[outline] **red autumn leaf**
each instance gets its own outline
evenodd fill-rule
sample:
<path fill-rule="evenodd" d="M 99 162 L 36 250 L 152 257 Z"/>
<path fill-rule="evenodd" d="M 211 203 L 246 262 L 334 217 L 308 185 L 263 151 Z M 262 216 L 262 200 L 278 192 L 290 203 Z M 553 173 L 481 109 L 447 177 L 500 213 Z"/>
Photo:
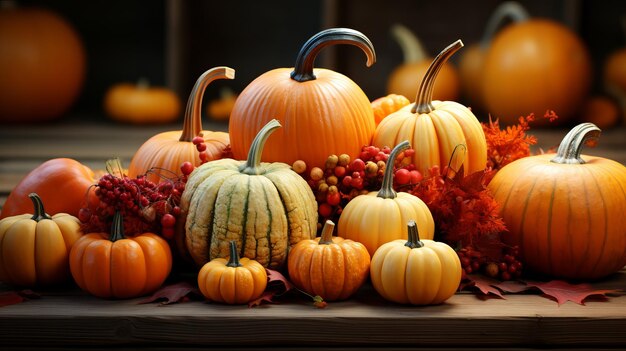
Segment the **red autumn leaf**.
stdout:
<path fill-rule="evenodd" d="M 501 298 L 506 299 L 502 294 L 501 290 L 498 289 L 497 286 L 500 282 L 494 279 L 486 277 L 482 275 L 467 275 L 468 282 L 462 286 L 462 290 L 469 287 L 474 287 L 478 289 L 482 294 L 487 295 L 494 295 Z"/>
<path fill-rule="evenodd" d="M 267 287 L 264 293 L 258 298 L 249 302 L 247 306 L 252 307 L 258 306 L 265 302 L 270 303 L 276 303 L 273 299 L 274 297 L 283 295 L 294 288 L 293 284 L 282 274 L 278 271 L 266 268 L 266 272 L 268 277 Z"/>
<path fill-rule="evenodd" d="M 550 282 L 528 281 L 524 281 L 528 287 L 533 287 L 539 289 L 544 294 L 556 300 L 559 306 L 568 301 L 571 301 L 584 306 L 584 300 L 591 296 L 598 295 L 605 297 L 606 294 L 615 293 L 619 290 L 602 289 L 596 290 L 592 285 L 583 283 L 584 284 L 572 284 L 559 280 L 548 281 Z"/>
<path fill-rule="evenodd" d="M 201 296 L 200 291 L 189 283 L 185 281 L 181 282 L 165 286 L 164 286 L 153 294 L 153 295 L 142 300 L 138 302 L 139 304 L 152 303 L 150 302 L 161 301 L 159 305 L 166 305 L 174 303 L 183 302 L 189 301 L 189 295 L 194 295 Z"/>
<path fill-rule="evenodd" d="M 36 293 L 31 290 L 25 289 L 27 290 L 15 291 L 8 291 L 0 293 L 0 307 L 2 307 L 19 303 L 33 299 L 40 299 L 40 294 Z"/>

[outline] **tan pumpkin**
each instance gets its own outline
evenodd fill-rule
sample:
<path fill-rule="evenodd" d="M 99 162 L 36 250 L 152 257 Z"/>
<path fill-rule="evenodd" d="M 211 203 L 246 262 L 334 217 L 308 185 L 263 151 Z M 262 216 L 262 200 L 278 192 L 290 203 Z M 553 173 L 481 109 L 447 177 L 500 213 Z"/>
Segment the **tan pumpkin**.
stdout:
<path fill-rule="evenodd" d="M 409 140 L 415 151 L 411 159 L 417 170 L 426 176 L 431 167 L 437 165 L 442 167 L 447 165 L 450 160 L 457 145 L 466 145 L 465 157 L 456 158 L 463 163 L 466 175 L 485 168 L 487 157 L 486 140 L 481 124 L 472 112 L 466 107 L 456 102 L 450 101 L 433 101 L 432 95 L 436 78 L 443 65 L 453 53 L 463 46 L 462 42 L 458 40 L 443 50 L 433 61 L 426 75 L 419 88 L 417 100 L 414 104 L 408 105 L 384 118 L 377 127 L 372 142 L 377 147 L 393 146 L 404 140 Z M 458 169 L 461 164 L 452 164 L 453 169 Z"/>
<path fill-rule="evenodd" d="M 104 100 L 104 110 L 109 117 L 118 122 L 136 124 L 161 124 L 174 122 L 178 119 L 180 112 L 181 105 L 180 100 L 176 94 L 171 90 L 165 87 L 151 86 L 147 79 L 140 79 L 136 84 L 126 83 L 120 83 L 112 85 L 106 92 Z"/>
<path fill-rule="evenodd" d="M 189 97 L 186 109 L 182 130 L 163 132 L 152 137 L 142 144 L 131 160 L 128 171 L 130 177 L 147 174 L 147 179 L 155 183 L 178 176 L 182 176 L 181 165 L 185 162 L 191 162 L 194 166 L 198 166 L 204 161 L 208 161 L 220 158 L 230 142 L 228 133 L 224 132 L 203 130 L 201 113 L 202 99 L 206 87 L 213 81 L 217 79 L 234 79 L 234 70 L 228 67 L 215 67 L 204 72 L 197 80 Z M 206 149 L 201 155 L 192 139 L 199 136 L 203 138 Z"/>
<path fill-rule="evenodd" d="M 499 170 L 488 186 L 500 208 L 500 213 L 508 229 L 508 234 L 503 237 L 509 244 L 519 246 L 521 258 L 526 267 L 536 272 L 555 277 L 581 280 L 602 278 L 623 268 L 626 264 L 626 166 L 603 157 L 580 155 L 583 144 L 594 145 L 601 131 L 592 123 L 584 123 L 575 127 L 565 136 L 556 153 L 531 156 L 516 160 Z"/>
<path fill-rule="evenodd" d="M 69 256 L 72 246 L 82 235 L 80 228 L 80 221 L 74 216 L 64 213 L 57 213 L 52 216 L 46 214 L 41 198 L 35 193 L 31 193 L 29 196 L 34 208 L 33 214 L 24 214 L 7 217 L 0 221 L 0 281 L 9 284 L 24 287 L 36 287 L 56 285 L 68 282 L 70 277 Z"/>
<path fill-rule="evenodd" d="M 373 46 L 366 36 L 355 30 L 344 28 L 332 28 L 323 31 L 310 38 L 303 46 L 297 56 L 294 68 L 278 68 L 262 74 L 247 86 L 239 95 L 232 110 L 229 121 L 229 129 L 232 151 L 235 159 L 244 159 L 258 130 L 272 119 L 277 119 L 284 127 L 267 142 L 262 160 L 268 162 L 283 162 L 289 164 L 301 159 L 310 167 L 323 167 L 328 156 L 334 154 L 347 154 L 354 158 L 358 156 L 363 146 L 370 144 L 375 125 L 372 108 L 368 98 L 358 85 L 346 76 L 328 69 L 314 69 L 313 64 L 318 53 L 327 46 L 339 44 L 349 44 L 357 46 L 364 51 L 368 58 L 367 65 L 372 65 L 376 58 Z"/>
<path fill-rule="evenodd" d="M 369 276 L 370 255 L 366 247 L 360 243 L 333 235 L 335 225 L 332 221 L 326 220 L 320 236 L 313 240 L 303 240 L 294 245 L 288 256 L 288 267 L 289 277 L 292 283 L 302 290 L 313 296 L 317 295 L 326 301 L 345 300 L 354 294 L 365 282 Z"/>
<path fill-rule="evenodd" d="M 246 161 L 227 159 L 215 160 L 198 167 L 190 174 L 181 199 L 181 217 L 177 222 L 186 225 L 176 233 L 183 238 L 190 256 L 197 265 L 201 266 L 215 258 L 228 257 L 230 241 L 234 241 L 242 251 L 241 256 L 256 260 L 264 266 L 277 269 L 286 264 L 288 249 L 301 240 L 314 238 L 317 230 L 317 205 L 309 184 L 287 164 L 278 162 L 268 163 L 260 163 L 264 144 L 271 132 L 280 127 L 278 120 L 272 120 L 258 132 L 257 137 L 252 144 Z"/>
<path fill-rule="evenodd" d="M 444 243 L 431 240 L 421 240 L 418 231 L 418 227 L 414 221 L 410 220 L 407 225 L 408 241 L 400 239 L 392 241 L 381 246 L 373 255 L 370 270 L 372 285 L 379 294 L 387 300 L 401 304 L 428 305 L 440 304 L 455 294 L 458 289 L 462 275 L 462 270 L 460 260 L 457 254 L 451 247 Z"/>
<path fill-rule="evenodd" d="M 397 24 L 391 27 L 391 32 L 393 37 L 402 49 L 404 59 L 403 63 L 395 67 L 388 77 L 387 84 L 387 94 L 396 94 L 405 96 L 413 99 L 416 94 L 416 88 L 420 83 L 424 77 L 433 58 L 428 55 L 420 41 L 409 28 L 399 24 Z M 460 82 L 459 75 L 455 66 L 451 62 L 446 62 L 441 69 L 438 80 L 435 84 L 433 94 L 433 98 L 439 100 L 455 100 L 459 97 L 460 87 Z"/>
<path fill-rule="evenodd" d="M 430 239 L 434 237 L 435 226 L 432 215 L 426 204 L 416 196 L 405 192 L 396 193 L 393 189 L 393 166 L 385 167 L 382 184 L 380 190 L 357 196 L 347 203 L 339 217 L 338 226 L 338 236 L 362 243 L 371 255 L 383 244 L 390 241 L 407 237 L 407 229 L 406 224 L 408 220 L 412 219 L 416 221 L 422 230 L 424 238 Z M 398 154 L 409 147 L 408 141 L 403 141 L 393 148 L 387 161 L 387 165 L 393 165 Z"/>

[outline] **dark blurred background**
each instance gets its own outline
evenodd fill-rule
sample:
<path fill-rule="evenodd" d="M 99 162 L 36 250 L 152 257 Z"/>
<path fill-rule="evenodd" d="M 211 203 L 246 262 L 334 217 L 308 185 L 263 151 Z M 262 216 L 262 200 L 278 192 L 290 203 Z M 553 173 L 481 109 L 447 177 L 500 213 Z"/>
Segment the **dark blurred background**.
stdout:
<path fill-rule="evenodd" d="M 218 1 L 198 0 L 125 1 L 121 0 L 96 1 L 59 0 L 52 1 L 19 1 L 23 6 L 36 5 L 54 10 L 74 25 L 81 36 L 87 51 L 87 77 L 79 99 L 71 112 L 103 121 L 102 99 L 107 87 L 122 81 L 135 81 L 140 77 L 147 77 L 154 85 L 165 85 L 175 90 L 185 102 L 197 77 L 208 68 L 225 65 L 236 69 L 236 79 L 232 81 L 216 81 L 206 91 L 205 100 L 217 97 L 219 88 L 227 86 L 238 92 L 260 74 L 277 67 L 292 67 L 299 48 L 311 36 L 323 28 L 334 27 L 348 27 L 361 31 L 370 38 L 376 48 L 378 59 L 374 66 L 366 69 L 364 53 L 353 47 L 338 47 L 322 52 L 315 66 L 334 69 L 348 76 L 361 86 L 371 100 L 384 95 L 387 76 L 402 60 L 401 48 L 390 38 L 389 29 L 394 23 L 401 23 L 410 28 L 422 41 L 427 50 L 433 55 L 456 39 L 462 39 L 467 45 L 478 41 L 483 33 L 484 25 L 494 8 L 502 2 L 494 0 L 468 1 L 440 0 L 436 1 L 396 0 L 377 1 L 333 0 L 306 1 L 278 0 L 267 1 L 239 0 Z M 626 37 L 620 24 L 620 17 L 626 13 L 626 0 L 601 1 L 581 0 L 527 0 L 520 2 L 532 16 L 556 19 L 569 27 L 584 40 L 592 55 L 594 66 L 594 90 L 600 89 L 602 62 L 611 51 L 626 45 Z"/>

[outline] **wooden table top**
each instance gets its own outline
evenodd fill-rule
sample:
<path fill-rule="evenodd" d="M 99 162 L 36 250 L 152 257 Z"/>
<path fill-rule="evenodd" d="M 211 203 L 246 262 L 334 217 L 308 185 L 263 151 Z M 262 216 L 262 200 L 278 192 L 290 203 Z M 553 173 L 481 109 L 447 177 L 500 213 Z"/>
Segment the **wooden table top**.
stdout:
<path fill-rule="evenodd" d="M 75 289 L 42 292 L 42 298 L 0 308 L 0 337 L 2 349 L 66 349 L 70 347 L 102 349 L 136 349 L 146 345 L 161 349 L 251 348 L 316 349 L 325 346 L 333 348 L 402 349 L 514 348 L 519 349 L 545 348 L 568 349 L 626 349 L 626 295 L 619 293 L 606 301 L 588 300 L 584 306 L 569 302 L 559 306 L 555 301 L 536 294 L 508 294 L 505 299 L 481 299 L 471 293 L 458 293 L 442 305 L 424 307 L 402 306 L 383 301 L 367 284 L 349 301 L 330 303 L 326 309 L 316 309 L 305 299 L 291 297 L 278 304 L 269 304 L 251 308 L 244 306 L 230 306 L 194 301 L 160 307 L 156 304 L 138 304 L 139 299 L 116 301 L 95 298 Z M 137 148 L 151 136 L 161 131 L 176 130 L 179 126 L 158 126 L 144 127 L 102 123 L 60 123 L 40 126 L 3 126 L 0 130 L 0 205 L 4 202 L 10 191 L 28 172 L 47 159 L 58 157 L 71 157 L 94 169 L 103 169 L 105 160 L 118 156 L 126 166 Z M 586 149 L 585 153 L 602 156 L 626 164 L 626 127 L 604 131 L 597 148 Z M 532 130 L 539 140 L 539 147 L 546 149 L 556 145 L 565 134 L 565 130 Z M 603 289 L 626 289 L 626 269 L 594 285 Z M 227 125 L 205 123 L 205 130 L 227 130 Z M 0 284 L 0 291 L 9 289 Z"/>

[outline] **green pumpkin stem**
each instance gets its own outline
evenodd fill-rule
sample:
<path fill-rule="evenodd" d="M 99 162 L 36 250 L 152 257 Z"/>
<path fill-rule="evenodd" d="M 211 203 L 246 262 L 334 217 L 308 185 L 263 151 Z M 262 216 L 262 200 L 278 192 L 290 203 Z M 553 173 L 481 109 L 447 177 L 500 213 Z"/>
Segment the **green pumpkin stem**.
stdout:
<path fill-rule="evenodd" d="M 562 164 L 584 164 L 585 162 L 581 157 L 582 145 L 595 146 L 600 135 L 601 131 L 597 126 L 592 123 L 583 123 L 576 126 L 569 131 L 563 139 L 560 144 L 557 151 L 557 155 L 551 159 L 551 162 Z"/>
<path fill-rule="evenodd" d="M 393 199 L 397 197 L 397 195 L 393 188 L 393 172 L 394 164 L 398 154 L 406 149 L 410 147 L 409 141 L 405 140 L 394 147 L 390 154 L 388 158 L 383 176 L 382 184 L 377 196 L 378 197 L 386 199 Z"/>
<path fill-rule="evenodd" d="M 328 245 L 333 243 L 332 239 L 335 226 L 334 222 L 330 220 L 326 220 L 326 221 L 322 229 L 322 231 L 320 237 L 319 244 L 324 244 Z"/>
<path fill-rule="evenodd" d="M 235 241 L 231 241 L 229 242 L 230 248 L 229 246 L 230 251 L 230 255 L 229 260 L 226 266 L 231 267 L 240 267 L 243 265 L 240 263 L 239 256 L 237 249 L 236 243 Z"/>
<path fill-rule="evenodd" d="M 341 44 L 348 44 L 357 46 L 367 55 L 367 66 L 370 67 L 376 60 L 376 56 L 373 45 L 369 39 L 365 35 L 358 31 L 347 28 L 331 28 L 322 31 L 310 38 L 303 46 L 298 53 L 294 67 L 294 69 L 291 73 L 291 78 L 299 82 L 304 82 L 316 79 L 313 65 L 316 57 L 322 49 L 330 45 Z"/>
<path fill-rule="evenodd" d="M 37 222 L 38 222 L 45 219 L 52 219 L 45 211 L 42 200 L 37 193 L 31 193 L 28 195 L 31 200 L 32 201 L 34 210 L 31 219 Z"/>
<path fill-rule="evenodd" d="M 186 107 L 183 124 L 182 132 L 179 141 L 184 142 L 190 142 L 202 132 L 202 118 L 201 114 L 202 100 L 206 87 L 215 80 L 220 79 L 234 79 L 235 75 L 235 71 L 231 68 L 223 66 L 219 66 L 208 70 L 201 75 L 197 80 L 190 94 Z"/>
<path fill-rule="evenodd" d="M 411 110 L 412 113 L 429 113 L 433 111 L 434 107 L 432 104 L 432 97 L 437 75 L 450 57 L 464 45 L 461 40 L 457 40 L 442 51 L 436 56 L 427 70 L 420 84 L 415 102 Z"/>
<path fill-rule="evenodd" d="M 517 23 L 525 21 L 529 19 L 530 15 L 524 7 L 519 3 L 515 1 L 506 1 L 499 5 L 494 11 L 488 20 L 482 37 L 480 43 L 481 48 L 486 49 L 490 44 L 496 33 L 507 19 Z"/>
<path fill-rule="evenodd" d="M 122 214 L 118 211 L 116 211 L 113 217 L 110 233 L 109 239 L 112 243 L 118 240 L 125 239 L 123 222 L 123 218 Z"/>
<path fill-rule="evenodd" d="M 416 248 L 420 248 L 424 246 L 424 243 L 420 241 L 418 230 L 417 226 L 414 220 L 409 220 L 408 225 L 407 223 L 408 235 L 408 241 L 404 245 L 412 249 Z"/>
<path fill-rule="evenodd" d="M 260 166 L 263 150 L 265 143 L 272 132 L 281 126 L 280 122 L 274 118 L 266 124 L 256 135 L 250 147 L 247 159 L 244 164 L 240 168 L 240 172 L 249 175 L 258 175 L 264 173 Z"/>

